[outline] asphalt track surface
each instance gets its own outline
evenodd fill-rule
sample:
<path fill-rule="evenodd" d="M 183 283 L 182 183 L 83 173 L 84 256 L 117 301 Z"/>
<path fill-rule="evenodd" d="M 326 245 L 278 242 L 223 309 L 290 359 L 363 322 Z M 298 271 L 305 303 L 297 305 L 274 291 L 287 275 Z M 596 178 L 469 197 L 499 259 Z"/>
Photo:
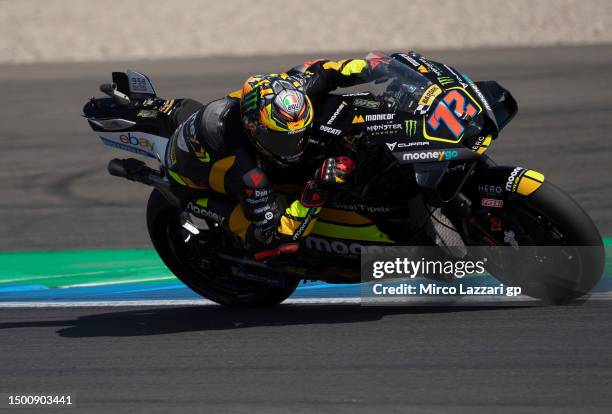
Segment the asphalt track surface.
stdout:
<path fill-rule="evenodd" d="M 125 413 L 205 412 L 340 413 L 406 412 L 427 413 L 540 413 L 610 412 L 612 405 L 611 302 L 589 302 L 582 306 L 551 308 L 435 308 L 361 307 L 357 305 L 284 305 L 272 310 L 231 311 L 217 306 L 130 308 L 23 309 L 1 310 L 0 375 L 3 393 L 67 393 L 77 400 L 76 412 Z"/>
<path fill-rule="evenodd" d="M 428 412 L 611 412 L 612 357 L 611 301 L 593 301 L 570 307 L 470 308 L 362 307 L 354 305 L 285 305 L 272 310 L 239 311 L 210 306 L 114 308 L 0 309 L 0 392 L 5 403 L 6 393 L 59 393 L 75 395 L 78 412 Z M 121 154 L 99 144 L 78 113 L 89 95 L 96 94 L 98 84 L 110 81 L 110 71 L 130 67 L 150 74 L 161 96 L 189 96 L 205 101 L 237 87 L 249 73 L 275 71 L 305 60 L 298 56 L 267 58 L 0 67 L 0 81 L 3 103 L 0 113 L 0 251 L 81 248 L 117 248 L 150 247 L 143 220 L 147 188 L 106 175 L 106 161 Z M 520 104 L 520 114 L 493 146 L 490 154 L 500 162 L 536 168 L 575 197 L 594 219 L 603 235 L 611 235 L 612 144 L 606 135 L 611 126 L 612 46 L 583 48 L 512 49 L 429 53 L 430 58 L 450 63 L 478 79 L 495 79 L 512 91 Z"/>

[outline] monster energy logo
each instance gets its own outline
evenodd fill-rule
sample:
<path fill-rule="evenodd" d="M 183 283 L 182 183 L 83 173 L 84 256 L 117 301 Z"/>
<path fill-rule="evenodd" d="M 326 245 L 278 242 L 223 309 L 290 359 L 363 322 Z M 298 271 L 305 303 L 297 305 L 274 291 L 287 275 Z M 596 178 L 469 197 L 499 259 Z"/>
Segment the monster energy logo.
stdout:
<path fill-rule="evenodd" d="M 248 111 L 255 109 L 257 102 L 257 94 L 252 92 L 248 94 L 247 94 L 244 100 L 244 108 L 247 112 Z"/>
<path fill-rule="evenodd" d="M 416 131 L 417 121 L 415 120 L 406 120 L 405 123 L 406 130 L 406 134 L 411 137 L 415 135 Z"/>
<path fill-rule="evenodd" d="M 439 83 L 443 86 L 453 83 L 455 81 L 451 78 L 446 76 L 441 76 L 437 78 Z"/>

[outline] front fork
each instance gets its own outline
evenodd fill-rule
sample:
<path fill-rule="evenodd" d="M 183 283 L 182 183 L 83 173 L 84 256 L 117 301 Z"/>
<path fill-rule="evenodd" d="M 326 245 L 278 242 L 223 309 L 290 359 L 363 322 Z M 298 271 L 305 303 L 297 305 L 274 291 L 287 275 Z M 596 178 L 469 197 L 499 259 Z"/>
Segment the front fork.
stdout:
<path fill-rule="evenodd" d="M 479 234 L 478 241 L 484 240 L 488 244 L 499 244 L 512 245 L 516 243 L 513 230 L 507 225 L 505 214 L 506 208 L 516 201 L 530 196 L 535 193 L 545 180 L 543 174 L 530 169 L 514 166 L 497 166 L 489 157 L 483 156 L 478 162 L 459 193 L 442 208 L 444 212 L 458 228 L 462 229 L 462 237 L 470 239 L 470 235 Z M 465 240 L 469 243 L 474 240 Z"/>

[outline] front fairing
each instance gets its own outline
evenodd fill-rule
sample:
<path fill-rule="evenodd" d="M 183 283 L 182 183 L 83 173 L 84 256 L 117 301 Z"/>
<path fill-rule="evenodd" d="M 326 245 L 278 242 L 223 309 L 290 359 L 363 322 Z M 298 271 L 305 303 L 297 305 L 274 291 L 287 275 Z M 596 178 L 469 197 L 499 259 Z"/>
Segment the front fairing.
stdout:
<path fill-rule="evenodd" d="M 495 136 L 498 131 L 497 124 L 486 121 L 490 116 L 495 119 L 483 94 L 468 76 L 447 65 L 431 61 L 414 52 L 403 54 L 386 55 L 381 53 L 371 53 L 367 58 L 371 70 L 362 72 L 358 79 L 358 84 L 374 83 L 370 90 L 385 103 L 387 112 L 393 114 L 386 117 L 367 116 L 353 120 L 353 124 L 358 123 L 365 135 L 378 136 L 391 152 L 402 152 L 401 148 L 413 150 L 453 148 L 469 158 L 473 155 L 475 142 L 482 136 L 491 133 Z M 399 161 L 427 161 L 430 157 L 401 156 Z"/>

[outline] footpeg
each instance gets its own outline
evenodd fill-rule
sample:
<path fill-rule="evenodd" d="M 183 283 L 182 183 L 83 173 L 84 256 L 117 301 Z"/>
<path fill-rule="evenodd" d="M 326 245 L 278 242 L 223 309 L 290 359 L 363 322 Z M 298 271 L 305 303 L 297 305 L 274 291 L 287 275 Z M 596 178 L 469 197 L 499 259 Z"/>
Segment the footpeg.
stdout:
<path fill-rule="evenodd" d="M 108 171 L 111 175 L 143 183 L 147 185 L 153 185 L 152 177 L 161 175 L 156 171 L 149 167 L 142 161 L 132 158 L 127 159 L 112 159 L 108 165 Z"/>

